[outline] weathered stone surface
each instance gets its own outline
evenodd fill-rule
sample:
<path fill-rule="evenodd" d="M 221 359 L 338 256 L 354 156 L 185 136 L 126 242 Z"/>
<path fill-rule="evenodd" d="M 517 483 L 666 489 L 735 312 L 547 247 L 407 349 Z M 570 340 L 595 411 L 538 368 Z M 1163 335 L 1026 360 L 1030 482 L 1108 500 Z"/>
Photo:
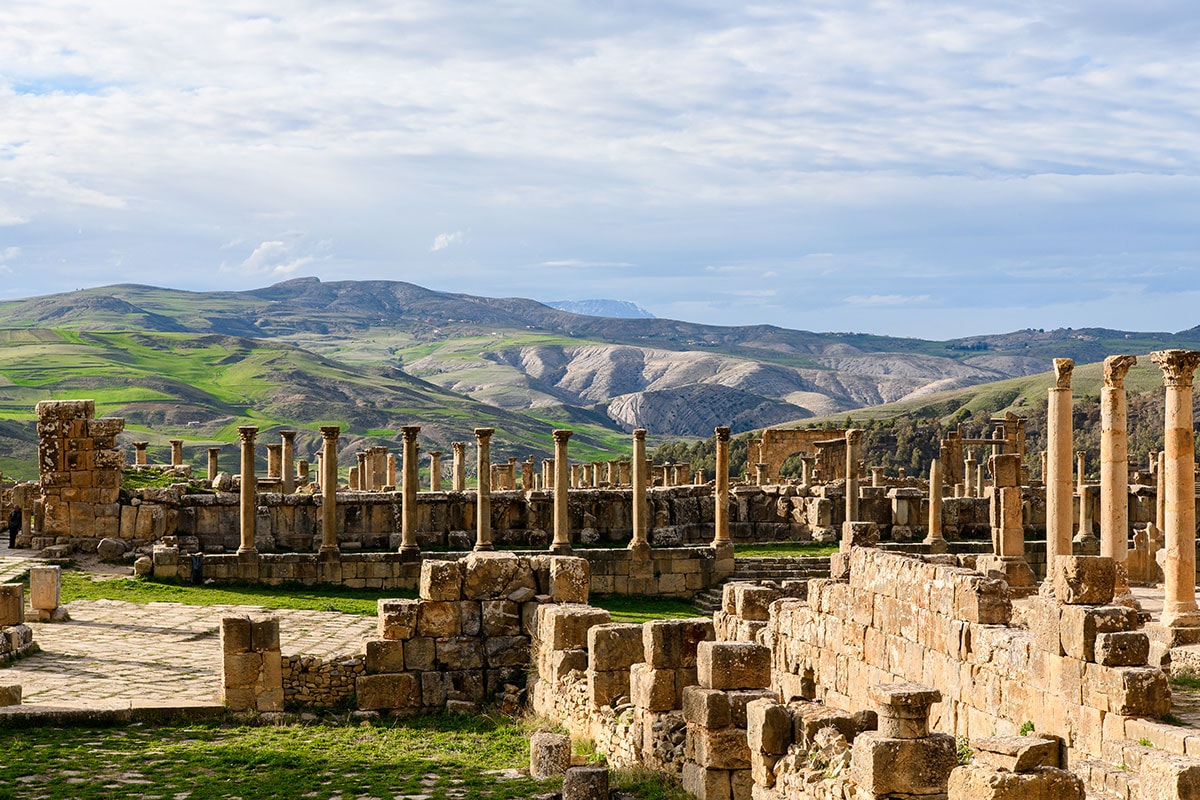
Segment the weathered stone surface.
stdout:
<path fill-rule="evenodd" d="M 463 579 L 462 586 L 463 596 L 467 599 L 478 600 L 506 598 L 514 592 L 523 589 L 532 590 L 536 589 L 535 579 L 528 560 L 509 553 L 497 552 L 471 552 L 462 562 Z M 581 602 L 586 602 L 586 596 Z"/>
<path fill-rule="evenodd" d="M 59 607 L 61 594 L 61 568 L 56 565 L 44 566 L 32 566 L 29 573 L 30 587 L 30 605 L 33 609 L 41 611 L 53 611 Z"/>
<path fill-rule="evenodd" d="M 688 686 L 683 689 L 682 704 L 684 717 L 687 722 L 705 728 L 722 728 L 732 724 L 732 713 L 728 697 L 723 691 L 695 686 Z"/>
<path fill-rule="evenodd" d="M 429 601 L 418 604 L 418 632 L 420 636 L 426 636 L 435 638 L 460 636 L 462 627 L 461 611 L 459 602 L 445 601 L 440 602 Z"/>
<path fill-rule="evenodd" d="M 643 661 L 643 633 L 641 625 L 622 623 L 608 623 L 591 627 L 588 632 L 589 667 L 598 671 L 627 670 L 633 665 Z"/>
<path fill-rule="evenodd" d="M 635 706 L 653 712 L 665 712 L 676 708 L 678 693 L 676 682 L 677 671 L 672 669 L 655 669 L 647 663 L 636 663 L 631 666 L 630 677 L 630 697 Z"/>
<path fill-rule="evenodd" d="M 1200 797 L 1200 763 L 1193 759 L 1166 753 L 1148 753 L 1143 755 L 1138 772 L 1140 784 L 1140 798 L 1166 798 L 1182 800 L 1195 800 Z"/>
<path fill-rule="evenodd" d="M 454 561 L 424 560 L 421 565 L 418 591 L 420 600 L 441 601 L 457 601 L 462 598 L 463 578 L 459 563 Z"/>
<path fill-rule="evenodd" d="M 643 624 L 643 644 L 645 661 L 656 668 L 694 668 L 696 664 L 696 654 L 700 642 L 715 640 L 715 631 L 712 619 L 684 619 L 682 620 L 652 620 Z"/>
<path fill-rule="evenodd" d="M 731 800 L 731 791 L 730 772 L 722 769 L 708 769 L 695 763 L 684 763 L 682 775 L 682 781 L 684 790 L 699 800 Z"/>
<path fill-rule="evenodd" d="M 22 584 L 1 584 L 0 589 L 0 626 L 18 625 L 24 623 L 24 589 Z"/>
<path fill-rule="evenodd" d="M 220 639 L 222 653 L 240 653 L 249 652 L 252 648 L 252 628 L 250 618 L 244 614 L 239 616 L 223 617 L 221 620 Z"/>
<path fill-rule="evenodd" d="M 411 599 L 379 599 L 378 604 L 378 633 L 381 638 L 397 640 L 409 639 L 416 635 L 418 624 L 418 609 L 420 601 Z"/>
<path fill-rule="evenodd" d="M 481 602 L 482 620 L 482 634 L 489 637 L 506 636 L 513 636 L 521 634 L 521 622 L 519 606 L 514 602 L 506 600 L 485 600 Z"/>
<path fill-rule="evenodd" d="M 793 739 L 793 721 L 786 707 L 770 699 L 765 698 L 752 701 L 746 706 L 747 722 L 747 738 L 749 747 L 752 753 L 761 753 L 779 755 L 785 754 Z"/>
<path fill-rule="evenodd" d="M 127 544 L 119 538 L 107 537 L 102 539 L 97 546 L 97 554 L 101 561 L 110 562 L 118 561 L 127 552 L 128 548 Z"/>
<path fill-rule="evenodd" d="M 893 794 L 904 795 L 933 795 L 945 793 L 950 774 L 957 764 L 956 742 L 953 736 L 940 733 L 918 739 L 894 739 L 882 737 L 877 732 L 864 732 L 857 737 L 852 747 L 851 774 L 860 791 L 871 797 Z"/>
<path fill-rule="evenodd" d="M 750 753 L 745 729 L 734 727 L 715 729 L 696 727 L 689 730 L 688 735 L 694 749 L 694 756 L 697 764 L 710 769 L 750 769 Z"/>
<path fill-rule="evenodd" d="M 586 647 L 588 629 L 596 625 L 609 623 L 611 619 L 609 612 L 589 606 L 576 604 L 549 604 L 539 606 L 537 629 L 539 641 L 549 645 L 552 650 L 563 650 Z"/>
<path fill-rule="evenodd" d="M 617 700 L 628 695 L 630 691 L 630 674 L 627 670 L 605 671 L 597 671 L 590 667 L 586 670 L 588 699 L 591 708 L 598 709 L 608 706 L 614 705 Z"/>
<path fill-rule="evenodd" d="M 18 684 L 11 684 L 9 685 L 0 685 L 0 707 L 20 705 L 22 701 L 22 686 Z"/>
<path fill-rule="evenodd" d="M 399 640 L 377 639 L 368 639 L 366 643 L 365 667 L 367 674 L 375 674 L 399 672 L 405 670 L 404 651 L 404 642 Z"/>
<path fill-rule="evenodd" d="M 549 559 L 550 566 L 549 573 L 550 595 L 558 603 L 586 603 L 589 597 L 590 585 L 590 566 L 584 558 L 554 556 Z"/>
<path fill-rule="evenodd" d="M 1067 656 L 1086 661 L 1093 661 L 1097 633 L 1106 632 L 1130 631 L 1138 627 L 1137 611 L 1123 606 L 1103 606 L 1097 607 L 1077 605 L 1063 605 L 1060 610 L 1060 632 L 1062 649 Z"/>
<path fill-rule="evenodd" d="M 607 767 L 596 765 L 570 767 L 566 772 L 563 781 L 563 789 L 562 796 L 563 800 L 609 800 L 609 776 Z"/>
<path fill-rule="evenodd" d="M 415 709 L 421 706 L 421 688 L 414 673 L 403 672 L 394 674 L 366 675 L 358 677 L 356 683 L 356 696 L 359 710 Z"/>
<path fill-rule="evenodd" d="M 1094 641 L 1094 662 L 1104 666 L 1142 666 L 1147 664 L 1149 653 L 1149 640 L 1147 634 L 1141 631 L 1098 632 Z"/>
<path fill-rule="evenodd" d="M 545 731 L 538 731 L 533 734 L 530 741 L 530 776 L 537 780 L 544 780 L 565 774 L 570 766 L 571 760 L 571 741 L 569 736 Z"/>
<path fill-rule="evenodd" d="M 712 689 L 753 689 L 765 687 L 770 683 L 770 649 L 764 646 L 747 642 L 706 642 L 699 643 L 697 654 L 698 681 L 702 687 Z"/>
<path fill-rule="evenodd" d="M 951 774 L 948 783 L 948 800 L 1085 800 L 1085 789 L 1083 780 L 1074 774 L 1057 768 L 1041 766 L 1023 773 L 998 770 L 984 765 L 972 764 L 955 768 Z M 1165 797 L 1168 795 L 1147 795 L 1151 797 Z"/>
<path fill-rule="evenodd" d="M 993 769 L 1003 769 L 1012 772 L 1027 772 L 1039 767 L 1058 767 L 1060 763 L 1059 744 L 1057 740 L 1031 736 L 1010 735 L 975 739 L 971 741 L 975 763 Z"/>
<path fill-rule="evenodd" d="M 1115 578 L 1115 564 L 1111 558 L 1102 556 L 1056 556 L 1053 565 L 1053 580 L 1055 596 L 1059 602 L 1069 605 L 1102 605 L 1112 602 Z"/>

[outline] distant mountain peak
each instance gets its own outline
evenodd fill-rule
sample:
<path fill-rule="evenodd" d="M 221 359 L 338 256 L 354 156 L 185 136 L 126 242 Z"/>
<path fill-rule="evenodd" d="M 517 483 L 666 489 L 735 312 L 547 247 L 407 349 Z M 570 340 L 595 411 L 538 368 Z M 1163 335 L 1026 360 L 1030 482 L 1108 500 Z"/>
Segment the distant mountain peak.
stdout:
<path fill-rule="evenodd" d="M 598 317 L 644 319 L 654 319 L 654 315 L 634 303 L 628 301 L 608 299 L 587 299 L 574 301 L 566 300 L 544 302 L 547 306 L 570 313 Z"/>

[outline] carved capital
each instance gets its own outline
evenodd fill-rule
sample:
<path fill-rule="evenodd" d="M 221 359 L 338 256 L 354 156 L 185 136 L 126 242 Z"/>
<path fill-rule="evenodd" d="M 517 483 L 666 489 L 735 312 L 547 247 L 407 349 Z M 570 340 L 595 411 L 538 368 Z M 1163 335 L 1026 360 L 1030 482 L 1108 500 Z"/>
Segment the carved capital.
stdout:
<path fill-rule="evenodd" d="M 320 432 L 324 440 L 336 441 L 340 434 L 340 426 L 320 426 Z"/>
<path fill-rule="evenodd" d="M 486 443 L 494 432 L 495 428 L 475 428 L 473 432 L 476 438 L 479 443 Z"/>
<path fill-rule="evenodd" d="M 1136 355 L 1114 355 L 1106 358 L 1103 363 L 1104 371 L 1104 385 L 1107 387 L 1120 389 L 1124 388 L 1124 379 L 1129 369 L 1137 363 Z"/>
<path fill-rule="evenodd" d="M 845 435 L 846 441 L 848 446 L 854 447 L 861 444 L 863 431 L 860 429 L 847 429 Z"/>
<path fill-rule="evenodd" d="M 429 454 L 430 458 L 435 460 L 440 459 L 443 454 L 442 451 L 429 451 L 428 456 Z"/>
<path fill-rule="evenodd" d="M 1164 386 L 1171 388 L 1190 388 L 1193 384 L 1194 372 L 1200 364 L 1200 352 L 1176 349 L 1151 352 L 1150 357 L 1153 362 L 1159 365 L 1164 377 Z"/>
<path fill-rule="evenodd" d="M 239 426 L 237 430 L 240 438 L 243 443 L 253 443 L 255 439 L 256 435 L 259 430 L 257 426 Z"/>
<path fill-rule="evenodd" d="M 297 432 L 298 431 L 292 430 L 280 430 L 279 434 L 283 440 L 288 441 L 293 440 Z"/>
<path fill-rule="evenodd" d="M 646 429 L 639 428 L 632 431 L 632 435 L 635 440 L 644 441 L 646 438 L 647 433 Z"/>
<path fill-rule="evenodd" d="M 415 441 L 421 428 L 418 426 L 408 425 L 410 426 L 401 426 L 400 431 L 404 442 Z"/>
<path fill-rule="evenodd" d="M 718 442 L 728 442 L 730 439 L 731 431 L 731 427 L 717 427 L 715 430 L 715 437 Z"/>
<path fill-rule="evenodd" d="M 1067 358 L 1055 358 L 1053 361 L 1056 383 L 1056 388 L 1063 389 L 1071 389 L 1071 377 L 1075 363 L 1073 359 Z"/>
<path fill-rule="evenodd" d="M 557 429 L 553 431 L 553 437 L 556 443 L 560 443 L 565 444 L 574 431 L 562 429 Z"/>
<path fill-rule="evenodd" d="M 459 441 L 457 442 L 451 442 L 453 452 L 457 456 L 461 456 L 465 454 L 466 444 L 467 443 Z"/>

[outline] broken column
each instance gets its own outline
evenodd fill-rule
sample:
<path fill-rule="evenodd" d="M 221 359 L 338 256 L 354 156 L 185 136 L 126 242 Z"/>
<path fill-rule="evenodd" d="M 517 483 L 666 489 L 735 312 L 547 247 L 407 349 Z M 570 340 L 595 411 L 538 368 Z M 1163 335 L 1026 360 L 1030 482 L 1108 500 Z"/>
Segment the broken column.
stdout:
<path fill-rule="evenodd" d="M 441 465 L 442 451 L 433 450 L 429 452 L 430 464 L 430 492 L 439 492 L 442 490 L 441 483 L 441 475 L 442 467 Z"/>
<path fill-rule="evenodd" d="M 207 478 L 210 483 L 215 479 L 219 473 L 218 462 L 221 447 L 210 447 L 208 450 L 208 457 Z"/>
<path fill-rule="evenodd" d="M 868 693 L 878 711 L 878 730 L 861 733 L 854 740 L 851 761 L 851 775 L 861 797 L 876 798 L 900 795 L 907 797 L 944 797 L 950 774 L 957 764 L 956 739 L 950 734 L 928 733 L 929 706 L 942 699 L 939 691 L 922 685 L 907 683 L 869 686 Z"/>
<path fill-rule="evenodd" d="M 1075 361 L 1068 358 L 1056 358 L 1053 362 L 1057 385 L 1048 390 L 1047 425 L 1047 450 L 1048 472 L 1046 489 L 1047 563 L 1052 564 L 1055 556 L 1072 554 L 1072 488 L 1071 484 L 1072 418 L 1071 377 Z"/>
<path fill-rule="evenodd" d="M 942 514 L 943 504 L 942 470 L 939 460 L 935 459 L 931 463 L 929 482 L 929 505 L 928 530 L 925 542 L 929 547 L 931 553 L 945 553 L 947 549 L 947 544 L 943 534 Z"/>
<path fill-rule="evenodd" d="M 861 457 L 861 449 L 862 431 L 858 429 L 846 430 L 845 478 L 845 522 L 857 521 L 859 517 L 859 487 L 858 464 Z"/>
<path fill-rule="evenodd" d="M 294 473 L 295 455 L 295 440 L 296 430 L 281 430 L 280 435 L 282 440 L 281 465 L 281 489 L 284 494 L 292 494 L 295 489 L 295 477 Z"/>
<path fill-rule="evenodd" d="M 397 484 L 397 468 L 396 457 L 394 453 L 388 452 L 386 455 L 386 486 L 390 487 L 393 492 Z M 418 455 L 419 453 L 419 445 L 418 447 Z"/>
<path fill-rule="evenodd" d="M 477 499 L 476 520 L 477 534 L 474 551 L 489 551 L 494 549 L 492 542 L 490 497 L 491 487 L 490 438 L 494 432 L 494 428 L 477 428 L 473 430 L 477 441 Z"/>
<path fill-rule="evenodd" d="M 549 550 L 557 554 L 566 555 L 571 554 L 569 516 L 569 504 L 568 487 L 570 487 L 568 445 L 572 430 L 553 430 L 555 447 L 554 514 L 553 541 Z"/>
<path fill-rule="evenodd" d="M 240 439 L 241 455 L 240 491 L 240 543 L 237 554 L 257 554 L 255 543 L 256 501 L 257 480 L 255 473 L 255 462 L 254 443 L 258 428 L 254 426 L 241 426 L 237 428 Z"/>
<path fill-rule="evenodd" d="M 452 442 L 452 490 L 456 492 L 461 492 L 465 491 L 465 456 L 466 442 Z"/>
<path fill-rule="evenodd" d="M 282 444 L 276 443 L 270 443 L 266 445 L 267 453 L 267 479 L 281 479 L 282 452 Z"/>
<path fill-rule="evenodd" d="M 183 440 L 179 439 L 169 439 L 171 450 L 171 466 L 182 466 L 184 462 L 183 459 Z"/>
<path fill-rule="evenodd" d="M 402 504 L 402 542 L 399 552 L 414 560 L 418 557 L 419 549 L 416 539 L 416 530 L 418 523 L 417 496 L 419 485 L 417 445 L 417 437 L 420 430 L 419 426 L 409 425 L 400 427 L 403 443 L 402 465 L 403 473 Z"/>
<path fill-rule="evenodd" d="M 995 526 L 992 533 L 995 550 L 994 556 L 978 556 L 976 563 L 977 570 L 986 574 L 994 573 L 1008 582 L 1011 593 L 1017 596 L 1032 594 L 1036 589 L 1036 578 L 1024 557 L 1023 512 L 1022 489 L 1020 483 L 1020 456 L 1015 453 L 990 456 L 991 471 L 994 479 L 994 487 L 991 501 L 993 508 L 992 519 Z"/>
<path fill-rule="evenodd" d="M 716 427 L 715 432 L 716 459 L 715 474 L 714 537 L 711 545 L 718 548 L 731 545 L 729 526 L 729 444 L 731 431 L 730 427 Z"/>
<path fill-rule="evenodd" d="M 964 478 L 965 484 L 964 488 L 965 496 L 970 497 L 977 497 L 982 494 L 981 487 L 976 487 L 977 469 L 977 463 L 974 455 L 969 453 L 966 458 L 964 464 Z"/>
<path fill-rule="evenodd" d="M 135 465 L 142 466 L 147 465 L 147 450 L 148 442 L 144 441 L 132 442 L 135 449 Z"/>
<path fill-rule="evenodd" d="M 320 482 L 322 495 L 321 510 L 322 538 L 320 552 L 329 554 L 338 552 L 338 537 L 336 523 L 337 518 L 336 507 L 336 494 L 338 482 L 338 452 L 337 447 L 340 430 L 340 426 L 321 426 L 322 448 L 320 463 Z"/>
<path fill-rule="evenodd" d="M 636 551 L 648 553 L 649 549 L 648 536 L 649 535 L 645 449 L 646 430 L 640 428 L 633 431 L 632 484 L 632 535 L 629 549 Z"/>

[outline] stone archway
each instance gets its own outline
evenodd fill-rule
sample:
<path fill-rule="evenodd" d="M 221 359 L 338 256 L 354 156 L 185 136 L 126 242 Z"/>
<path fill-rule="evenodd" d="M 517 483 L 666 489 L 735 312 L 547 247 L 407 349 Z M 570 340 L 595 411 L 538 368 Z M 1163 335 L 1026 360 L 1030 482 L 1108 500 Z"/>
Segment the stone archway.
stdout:
<path fill-rule="evenodd" d="M 751 453 L 752 463 L 763 463 L 767 465 L 766 474 L 768 481 L 775 482 L 779 480 L 779 470 L 785 460 L 791 455 L 801 452 L 815 455 L 819 452 L 816 444 L 845 437 L 845 429 L 783 429 L 769 428 L 764 430 L 762 438 L 759 442 L 757 454 Z"/>

